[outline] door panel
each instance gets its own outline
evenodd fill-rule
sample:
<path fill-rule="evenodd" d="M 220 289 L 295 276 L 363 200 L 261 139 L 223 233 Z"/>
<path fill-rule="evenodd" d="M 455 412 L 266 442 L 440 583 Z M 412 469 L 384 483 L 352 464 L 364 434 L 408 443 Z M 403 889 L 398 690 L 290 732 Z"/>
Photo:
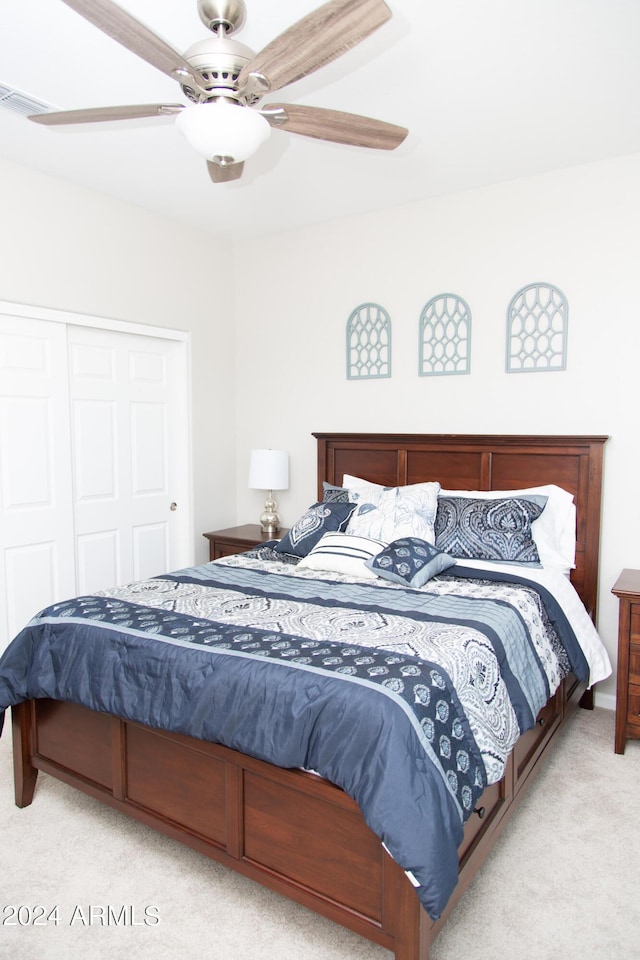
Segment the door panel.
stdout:
<path fill-rule="evenodd" d="M 0 320 L 0 650 L 42 607 L 75 594 L 73 526 L 68 415 L 66 333 L 63 325 L 3 315 Z"/>
<path fill-rule="evenodd" d="M 52 541 L 32 543 L 21 547 L 6 547 L 4 554 L 4 585 L 6 596 L 6 617 L 7 641 L 13 638 L 26 623 L 39 611 L 65 595 L 60 586 L 65 579 L 65 571 L 61 568 L 59 543 Z"/>
<path fill-rule="evenodd" d="M 143 335 L 4 313 L 0 315 L 0 651 L 37 611 L 57 600 L 183 567 L 191 562 L 189 489 L 188 380 L 186 342 Z"/>
<path fill-rule="evenodd" d="M 105 586 L 157 575 L 190 562 L 181 545 L 184 541 L 184 512 L 171 509 L 171 503 L 187 503 L 188 436 L 178 412 L 184 409 L 185 371 L 180 371 L 178 352 L 182 346 L 154 338 L 69 326 L 69 346 L 71 360 L 70 393 L 72 408 L 72 445 L 76 483 L 74 522 L 79 554 L 81 543 L 91 569 L 78 576 Z"/>
<path fill-rule="evenodd" d="M 132 532 L 133 536 L 133 562 L 135 574 L 135 579 L 144 579 L 157 575 L 158 571 L 163 572 L 173 569 L 170 559 L 170 545 L 168 535 L 167 525 L 163 523 L 151 524 L 134 525 Z"/>
<path fill-rule="evenodd" d="M 3 505 L 6 510 L 18 510 L 29 507 L 52 507 L 55 496 L 52 486 L 52 450 L 50 426 L 50 412 L 51 402 L 49 397 L 22 396 L 13 398 L 3 398 L 3 455 L 2 459 Z M 33 442 L 26 442 L 26 438 L 33 438 Z"/>
<path fill-rule="evenodd" d="M 145 403 L 135 402 L 130 405 L 132 479 L 132 491 L 135 496 L 141 497 L 156 494 L 169 495 L 166 470 L 168 456 L 167 444 L 166 404 L 160 402 L 154 403 Z"/>
<path fill-rule="evenodd" d="M 76 503 L 88 503 L 109 500 L 114 503 L 118 494 L 117 471 L 116 405 L 114 401 L 85 400 L 74 400 L 72 404 L 75 496 Z"/>
<path fill-rule="evenodd" d="M 99 532 L 78 536 L 76 540 L 77 574 L 77 593 L 81 595 L 91 593 L 117 583 L 120 578 L 119 558 L 120 554 L 118 530 L 104 530 Z"/>

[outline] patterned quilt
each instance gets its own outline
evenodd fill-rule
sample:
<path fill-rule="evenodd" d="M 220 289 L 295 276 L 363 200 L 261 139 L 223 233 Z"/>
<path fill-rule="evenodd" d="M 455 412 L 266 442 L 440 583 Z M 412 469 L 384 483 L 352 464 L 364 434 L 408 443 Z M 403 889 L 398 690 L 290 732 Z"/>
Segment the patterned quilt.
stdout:
<path fill-rule="evenodd" d="M 517 576 L 455 567 L 455 576 L 439 576 L 417 591 L 379 580 L 355 581 L 347 577 L 300 570 L 262 550 L 53 605 L 37 616 L 13 642 L 0 661 L 0 711 L 27 698 L 47 697 L 67 700 L 153 726 L 220 743 L 284 767 L 310 768 L 338 785 L 357 801 L 367 822 L 399 864 L 408 872 L 429 915 L 439 917 L 457 881 L 457 850 L 464 826 L 485 786 L 501 778 L 509 752 L 569 670 L 587 680 L 589 667 L 567 617 L 548 591 Z"/>

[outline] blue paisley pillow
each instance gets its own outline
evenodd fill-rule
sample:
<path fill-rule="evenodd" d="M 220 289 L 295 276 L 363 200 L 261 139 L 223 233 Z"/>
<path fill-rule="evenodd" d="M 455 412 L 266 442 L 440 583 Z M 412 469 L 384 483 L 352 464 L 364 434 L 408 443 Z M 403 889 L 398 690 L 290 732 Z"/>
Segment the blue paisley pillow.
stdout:
<path fill-rule="evenodd" d="M 433 577 L 454 565 L 456 560 L 426 541 L 416 537 L 403 537 L 392 542 L 371 560 L 366 565 L 381 578 L 417 588 L 422 586 Z"/>
<path fill-rule="evenodd" d="M 435 528 L 436 535 L 435 542 L 440 549 L 457 558 L 539 563 L 539 556 L 531 531 L 531 525 L 541 514 L 544 506 L 527 499 L 511 498 L 485 500 L 453 497 L 439 497 Z"/>
<path fill-rule="evenodd" d="M 346 503 L 350 502 L 348 489 L 331 484 L 326 481 L 323 481 L 323 502 L 330 502 L 334 503 L 338 502 L 342 503 Z"/>
<path fill-rule="evenodd" d="M 346 527 L 352 512 L 355 508 L 355 504 L 349 503 L 328 503 L 318 502 L 313 505 L 301 516 L 281 539 L 274 548 L 277 552 L 284 553 L 304 558 L 327 531 L 343 531 Z"/>

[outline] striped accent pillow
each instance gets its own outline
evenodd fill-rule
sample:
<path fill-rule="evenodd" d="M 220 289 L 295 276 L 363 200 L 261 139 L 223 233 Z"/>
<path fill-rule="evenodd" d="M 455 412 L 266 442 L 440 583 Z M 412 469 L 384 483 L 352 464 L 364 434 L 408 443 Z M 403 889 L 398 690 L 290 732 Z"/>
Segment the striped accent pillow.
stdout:
<path fill-rule="evenodd" d="M 305 568 L 314 570 L 334 572 L 360 578 L 377 579 L 377 575 L 365 565 L 376 556 L 387 546 L 386 542 L 371 538 L 343 533 L 326 532 L 310 552 L 298 563 L 298 569 Z"/>

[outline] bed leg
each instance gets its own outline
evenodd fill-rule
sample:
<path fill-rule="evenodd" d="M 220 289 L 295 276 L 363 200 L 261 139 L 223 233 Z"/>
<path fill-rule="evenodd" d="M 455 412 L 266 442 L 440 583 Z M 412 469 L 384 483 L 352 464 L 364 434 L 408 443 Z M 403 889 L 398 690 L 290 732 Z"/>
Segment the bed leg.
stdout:
<path fill-rule="evenodd" d="M 31 762 L 32 752 L 32 710 L 31 701 L 26 701 L 12 707 L 12 726 L 14 770 L 15 804 L 20 808 L 30 805 L 33 799 L 38 772 Z"/>
<path fill-rule="evenodd" d="M 406 917 L 406 924 L 396 938 L 395 960 L 429 960 L 432 923 L 423 909 L 419 906 L 415 892 L 411 890 L 411 895 L 415 902 L 410 905 Z"/>
<path fill-rule="evenodd" d="M 429 949 L 432 938 L 433 923 L 422 907 L 414 890 L 401 868 L 386 854 L 384 864 L 385 915 L 388 921 L 388 928 L 394 933 L 394 960 L 429 960 Z"/>
<path fill-rule="evenodd" d="M 594 688 L 590 687 L 589 689 L 585 690 L 579 702 L 579 706 L 585 709 L 589 710 L 593 710 L 595 705 L 594 700 Z"/>

